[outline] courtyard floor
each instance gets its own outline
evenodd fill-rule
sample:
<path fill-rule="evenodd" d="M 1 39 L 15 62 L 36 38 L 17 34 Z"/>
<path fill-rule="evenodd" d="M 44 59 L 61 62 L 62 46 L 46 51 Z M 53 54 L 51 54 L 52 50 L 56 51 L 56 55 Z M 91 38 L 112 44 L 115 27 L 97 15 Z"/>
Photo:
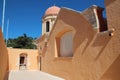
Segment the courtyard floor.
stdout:
<path fill-rule="evenodd" d="M 8 80 L 64 80 L 64 79 L 51 75 L 50 74 L 39 71 L 35 71 L 23 70 L 19 70 L 17 71 L 10 71 L 9 73 Z"/>

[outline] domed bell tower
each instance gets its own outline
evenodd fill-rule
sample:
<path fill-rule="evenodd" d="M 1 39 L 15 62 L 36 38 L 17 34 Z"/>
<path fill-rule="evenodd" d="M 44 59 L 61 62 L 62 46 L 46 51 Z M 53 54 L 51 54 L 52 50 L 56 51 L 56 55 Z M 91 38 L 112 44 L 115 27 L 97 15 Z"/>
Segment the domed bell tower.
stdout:
<path fill-rule="evenodd" d="M 57 16 L 60 10 L 60 8 L 56 6 L 51 6 L 53 7 L 49 7 L 46 11 L 45 14 L 42 19 L 42 35 L 45 34 L 49 36 L 50 31 L 51 31 Z"/>

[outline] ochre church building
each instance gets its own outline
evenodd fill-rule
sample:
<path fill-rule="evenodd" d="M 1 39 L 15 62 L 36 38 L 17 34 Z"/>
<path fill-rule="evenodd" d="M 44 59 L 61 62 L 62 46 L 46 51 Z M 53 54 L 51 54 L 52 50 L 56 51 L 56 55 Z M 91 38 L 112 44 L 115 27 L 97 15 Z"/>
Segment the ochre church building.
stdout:
<path fill-rule="evenodd" d="M 104 9 L 96 5 L 91 6 L 83 11 L 82 12 L 78 11 L 68 8 L 63 7 L 61 8 L 57 6 L 52 6 L 48 8 L 42 18 L 42 36 L 35 41 L 38 45 L 38 49 L 37 50 L 31 49 L 23 49 L 7 48 L 5 45 L 1 30 L 0 33 L 0 80 L 5 80 L 6 76 L 11 70 L 37 70 L 45 72 L 59 77 L 64 79 L 65 80 L 120 80 L 120 27 L 120 0 L 105 0 L 105 2 L 106 18 L 103 17 L 103 13 Z"/>
<path fill-rule="evenodd" d="M 106 18 L 106 20 L 103 16 L 103 8 L 102 8 L 98 6 L 94 5 L 85 10 L 81 12 L 77 11 L 67 8 L 60 8 L 56 6 L 53 6 L 47 9 L 42 19 L 42 35 L 37 41 L 39 46 L 38 47 L 39 52 L 41 60 L 41 70 L 48 73 L 64 78 L 66 80 L 120 80 L 120 75 L 119 77 L 120 71 L 120 20 L 120 0 L 105 0 Z"/>

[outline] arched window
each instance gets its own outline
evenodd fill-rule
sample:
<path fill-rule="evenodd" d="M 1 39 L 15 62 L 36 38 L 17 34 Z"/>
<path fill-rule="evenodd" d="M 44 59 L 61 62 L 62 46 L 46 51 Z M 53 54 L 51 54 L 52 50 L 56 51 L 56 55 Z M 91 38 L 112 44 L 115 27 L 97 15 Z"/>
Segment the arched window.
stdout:
<path fill-rule="evenodd" d="M 60 38 L 59 44 L 60 42 L 60 47 L 58 48 L 60 48 L 59 52 L 60 50 L 59 54 L 60 52 L 59 56 L 62 57 L 72 57 L 73 55 L 73 35 L 72 31 L 68 32 L 67 32 L 63 34 Z"/>
<path fill-rule="evenodd" d="M 46 23 L 46 32 L 49 32 L 50 26 L 50 22 L 48 20 Z"/>
<path fill-rule="evenodd" d="M 27 66 L 27 54 L 23 53 L 21 55 L 20 53 L 19 65 L 19 69 L 21 70 L 25 70 Z"/>

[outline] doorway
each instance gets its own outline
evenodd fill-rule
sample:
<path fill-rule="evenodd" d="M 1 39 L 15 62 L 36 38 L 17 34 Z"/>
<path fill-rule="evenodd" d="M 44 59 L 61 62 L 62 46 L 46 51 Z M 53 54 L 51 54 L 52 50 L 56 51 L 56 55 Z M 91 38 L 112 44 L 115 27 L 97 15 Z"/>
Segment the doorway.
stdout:
<path fill-rule="evenodd" d="M 26 70 L 27 68 L 27 54 L 23 53 L 21 55 L 20 53 L 19 65 L 19 70 Z"/>

